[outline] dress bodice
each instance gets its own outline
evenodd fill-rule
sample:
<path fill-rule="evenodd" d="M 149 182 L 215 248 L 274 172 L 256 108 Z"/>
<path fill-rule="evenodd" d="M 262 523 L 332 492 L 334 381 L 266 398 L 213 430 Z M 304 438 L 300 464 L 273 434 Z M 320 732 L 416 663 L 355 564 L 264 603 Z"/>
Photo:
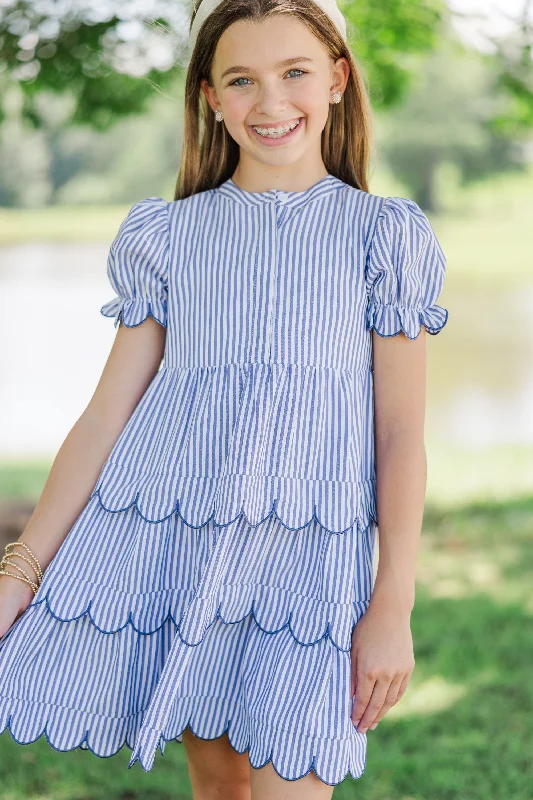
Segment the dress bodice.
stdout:
<path fill-rule="evenodd" d="M 423 324 L 429 333 L 437 333 L 447 321 L 448 312 L 436 304 L 445 276 L 445 258 L 428 220 L 416 204 L 403 198 L 382 198 L 359 190 L 329 174 L 304 192 L 246 192 L 229 178 L 218 187 L 172 203 L 152 196 L 135 204 L 121 226 L 108 254 L 108 276 L 116 295 L 100 312 L 133 327 L 151 315 L 167 329 L 163 363 L 120 435 L 93 490 L 108 510 L 119 510 L 135 503 L 141 515 L 154 522 L 178 512 L 189 525 L 201 526 L 211 519 L 224 526 L 243 514 L 255 525 L 274 512 L 288 528 L 301 529 L 315 517 L 328 531 L 342 532 L 355 523 L 363 530 L 376 515 L 373 413 L 372 329 L 382 336 L 406 335 L 416 339 Z"/>

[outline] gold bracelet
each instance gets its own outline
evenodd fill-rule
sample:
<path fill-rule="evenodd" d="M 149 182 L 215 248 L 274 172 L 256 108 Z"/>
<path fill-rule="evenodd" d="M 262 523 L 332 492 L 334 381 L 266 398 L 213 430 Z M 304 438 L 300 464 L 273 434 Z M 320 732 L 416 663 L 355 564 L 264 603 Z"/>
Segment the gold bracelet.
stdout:
<path fill-rule="evenodd" d="M 43 574 L 41 566 L 35 555 L 25 542 L 19 540 L 17 541 L 8 543 L 5 548 L 5 552 L 0 562 L 0 575 L 6 575 L 22 581 L 30 585 L 35 596 L 42 581 Z M 14 557 L 17 557 L 23 560 L 31 566 L 37 576 L 37 581 L 32 580 L 28 573 L 18 565 L 9 560 Z M 14 548 L 17 544 L 24 548 L 30 557 L 30 560 L 22 554 L 8 548 Z M 5 568 L 9 566 L 12 567 L 21 574 L 18 575 Z"/>
<path fill-rule="evenodd" d="M 10 554 L 5 555 L 0 562 L 0 568 L 4 569 L 8 566 L 12 567 L 33 582 L 31 583 L 38 588 L 40 584 L 40 581 L 33 581 L 26 571 L 16 564 L 12 563 L 8 560 Z"/>
<path fill-rule="evenodd" d="M 35 595 L 37 593 L 38 587 L 30 578 L 26 577 L 22 577 L 9 572 L 4 569 L 0 568 L 0 575 L 6 575 L 11 577 L 22 581 L 28 583 L 31 587 Z"/>
<path fill-rule="evenodd" d="M 8 548 L 18 545 L 22 546 L 27 552 L 31 560 L 30 564 L 33 568 L 37 575 L 40 583 L 43 577 L 43 572 L 40 564 L 37 558 L 33 552 L 25 542 L 21 540 L 16 540 L 18 541 L 8 543 L 5 548 L 5 555 L 17 555 L 22 558 L 26 558 L 20 554 L 13 552 L 15 551 L 10 552 Z"/>
<path fill-rule="evenodd" d="M 20 553 L 14 552 L 10 552 L 5 554 L 0 562 L 0 565 L 10 564 L 9 558 L 15 557 L 19 558 L 23 560 L 31 566 L 35 572 L 35 567 L 32 561 Z M 37 573 L 37 580 L 39 583 L 41 579 L 39 573 Z M 11 565 L 16 567 L 16 564 Z"/>
<path fill-rule="evenodd" d="M 21 540 L 18 540 L 13 542 L 8 543 L 5 548 L 7 555 L 8 551 L 9 553 L 8 548 L 18 545 L 23 546 L 32 560 L 34 568 L 39 577 L 42 579 L 43 573 L 41 566 L 37 558 L 33 552 L 25 542 Z"/>

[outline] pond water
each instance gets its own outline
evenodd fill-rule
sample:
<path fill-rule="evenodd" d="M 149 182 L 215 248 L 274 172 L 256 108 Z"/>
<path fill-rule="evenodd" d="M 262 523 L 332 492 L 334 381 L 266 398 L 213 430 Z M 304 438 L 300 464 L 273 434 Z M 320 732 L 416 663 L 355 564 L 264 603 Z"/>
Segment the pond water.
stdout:
<path fill-rule="evenodd" d="M 43 457 L 51 459 L 92 396 L 116 334 L 112 319 L 103 317 L 98 309 L 114 296 L 106 275 L 107 244 L 27 244 L 0 247 L 0 292 L 2 298 L 0 368 L 0 459 Z M 458 290 L 449 281 L 438 302 L 450 310 L 446 328 L 438 336 L 428 336 L 428 357 L 426 439 L 482 449 L 493 444 L 533 443 L 533 286 L 505 291 Z"/>

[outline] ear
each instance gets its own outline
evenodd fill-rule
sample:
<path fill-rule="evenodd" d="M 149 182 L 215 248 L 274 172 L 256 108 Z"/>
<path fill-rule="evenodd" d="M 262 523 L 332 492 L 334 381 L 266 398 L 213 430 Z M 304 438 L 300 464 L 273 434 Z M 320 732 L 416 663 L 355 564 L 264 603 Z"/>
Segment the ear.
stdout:
<path fill-rule="evenodd" d="M 340 57 L 332 64 L 331 71 L 332 83 L 330 87 L 330 92 L 340 91 L 342 94 L 346 88 L 350 73 L 350 67 L 346 57 Z"/>
<path fill-rule="evenodd" d="M 204 94 L 208 103 L 214 113 L 218 109 L 220 104 L 219 104 L 217 96 L 216 91 L 213 87 L 209 85 L 208 81 L 205 78 L 200 81 L 200 87 Z"/>

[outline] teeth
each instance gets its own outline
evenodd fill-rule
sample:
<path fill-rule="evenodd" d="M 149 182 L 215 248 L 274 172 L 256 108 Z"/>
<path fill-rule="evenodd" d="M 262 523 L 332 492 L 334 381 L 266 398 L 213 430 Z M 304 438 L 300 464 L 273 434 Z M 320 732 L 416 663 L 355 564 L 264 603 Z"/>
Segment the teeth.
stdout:
<path fill-rule="evenodd" d="M 274 129 L 270 128 L 263 128 L 256 126 L 252 126 L 256 132 L 265 137 L 277 138 L 284 135 L 294 128 L 299 124 L 299 119 L 296 122 L 283 127 Z"/>

